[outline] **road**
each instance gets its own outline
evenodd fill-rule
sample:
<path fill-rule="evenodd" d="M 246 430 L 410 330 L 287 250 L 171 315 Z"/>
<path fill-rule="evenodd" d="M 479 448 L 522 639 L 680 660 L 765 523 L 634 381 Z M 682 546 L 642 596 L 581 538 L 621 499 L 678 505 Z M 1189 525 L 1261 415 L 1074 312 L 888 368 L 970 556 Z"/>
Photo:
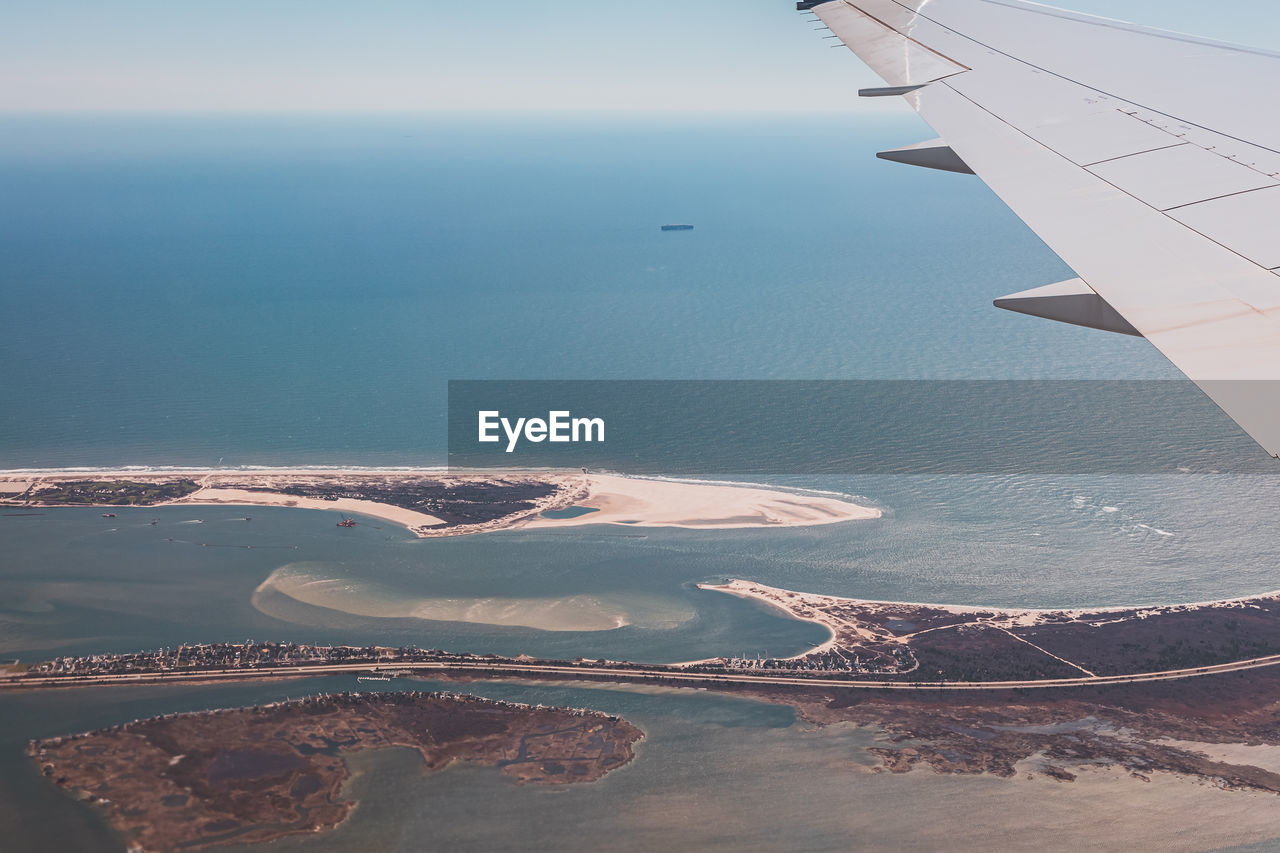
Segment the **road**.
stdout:
<path fill-rule="evenodd" d="M 625 668 L 604 667 L 592 664 L 572 665 L 547 665 L 519 662 L 366 662 L 296 666 L 278 666 L 191 672 L 157 672 L 72 676 L 24 677 L 11 675 L 0 677 L 0 689 L 24 689 L 140 683 L 165 683 L 250 680 L 255 678 L 310 677 L 348 673 L 366 674 L 376 669 L 406 671 L 426 675 L 442 672 L 500 678 L 550 674 L 568 678 L 612 679 L 626 682 L 660 680 L 692 685 L 777 686 L 906 690 L 987 691 L 1017 689 L 1042 689 L 1113 685 L 1176 680 L 1250 670 L 1280 665 L 1280 654 L 1211 666 L 1134 674 L 1020 681 L 964 682 L 900 682 L 739 673 L 698 673 L 647 668 L 641 665 Z"/>

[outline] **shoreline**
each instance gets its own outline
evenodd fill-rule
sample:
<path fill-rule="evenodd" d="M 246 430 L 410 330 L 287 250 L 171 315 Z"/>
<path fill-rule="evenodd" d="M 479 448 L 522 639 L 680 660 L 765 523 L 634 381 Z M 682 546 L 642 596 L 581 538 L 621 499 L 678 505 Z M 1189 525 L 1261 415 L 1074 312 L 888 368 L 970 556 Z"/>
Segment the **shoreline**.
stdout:
<path fill-rule="evenodd" d="M 19 469 L 0 471 L 0 507 L 55 508 L 69 506 L 123 508 L 212 505 L 278 507 L 334 511 L 384 520 L 404 527 L 420 538 L 464 535 L 510 529 L 547 529 L 597 524 L 713 530 L 813 526 L 879 518 L 882 511 L 833 496 L 800 493 L 766 485 L 724 484 L 547 470 L 456 471 L 434 468 L 338 468 L 310 467 L 218 469 L 216 468 L 113 468 Z M 376 486 L 470 485 L 494 484 L 552 487 L 554 491 L 502 516 L 477 522 L 453 523 L 425 511 L 380 500 L 351 497 L 297 495 L 285 490 L 305 486 L 313 490 L 356 491 Z M 196 484 L 194 492 L 177 498 L 146 503 L 72 502 L 40 502 L 39 490 L 56 484 L 86 480 L 119 481 L 154 484 L 188 480 Z M 573 508 L 586 511 L 573 517 L 549 518 L 544 513 Z"/>
<path fill-rule="evenodd" d="M 1280 620 L 1272 617 L 1280 592 L 1206 602 L 1156 606 L 1058 609 L 1017 609 L 877 601 L 793 591 L 737 579 L 718 584 L 700 583 L 697 588 L 759 602 L 797 620 L 822 625 L 831 634 L 827 641 L 797 656 L 743 662 L 748 667 L 774 670 L 782 666 L 874 673 L 894 678 L 908 676 L 940 681 L 1030 682 L 1092 680 L 1154 671 L 1207 673 L 1212 669 L 1241 664 L 1240 636 L 1251 637 L 1249 660 L 1275 660 L 1280 643 Z"/>
<path fill-rule="evenodd" d="M 829 618 L 823 618 L 822 611 L 816 609 L 804 615 L 797 612 L 796 608 L 788 606 L 776 597 L 772 597 L 745 586 L 746 582 L 734 579 L 725 584 L 717 585 L 700 583 L 695 585 L 696 589 L 723 593 L 739 598 L 760 603 L 795 620 L 820 625 L 829 633 L 826 641 L 794 655 L 776 659 L 786 661 L 803 659 L 811 655 L 827 653 L 836 647 L 840 638 L 840 624 Z M 789 591 L 757 584 L 750 585 L 782 593 Z M 684 666 L 692 666 L 708 662 L 714 659 L 685 662 Z M 805 593 L 791 593 L 801 596 Z M 744 584 L 741 588 L 736 584 Z"/>
<path fill-rule="evenodd" d="M 359 800 L 342 796 L 343 786 L 354 774 L 344 757 L 361 751 L 403 747 L 417 752 L 425 774 L 439 772 L 459 761 L 496 770 L 518 785 L 590 784 L 631 763 L 645 732 L 621 717 L 596 710 L 506 702 L 449 691 L 331 692 L 249 706 L 169 713 L 81 733 L 30 740 L 25 757 L 72 797 L 95 804 L 131 849 L 164 850 L 270 842 L 293 835 L 320 835 L 341 826 L 359 806 Z M 268 767 L 266 774 L 225 772 L 225 766 Z M 331 750 L 313 748 L 316 741 L 337 744 Z M 247 798 L 256 798 L 255 808 L 245 808 Z"/>
<path fill-rule="evenodd" d="M 776 527 L 803 527 L 879 518 L 883 513 L 878 509 L 835 498 L 803 494 L 763 485 L 719 484 L 708 481 L 693 482 L 608 474 L 578 475 L 586 491 L 573 505 L 595 511 L 572 518 L 533 517 L 522 526 L 528 529 L 545 529 L 593 524 L 613 524 L 626 527 L 667 527 L 716 530 Z"/>
<path fill-rule="evenodd" d="M 1180 602 L 1165 604 L 1111 605 L 1092 607 L 1005 607 L 864 599 L 790 590 L 741 579 L 729 579 L 723 584 L 700 583 L 695 585 L 699 589 L 714 591 L 762 602 L 784 611 L 798 619 L 826 624 L 814 618 L 796 616 L 791 608 L 780 602 L 779 597 L 792 597 L 801 601 L 804 606 L 831 606 L 877 608 L 910 608 L 941 611 L 953 615 L 992 615 L 1005 618 L 1063 616 L 1075 619 L 1090 615 L 1129 614 L 1136 618 L 1157 613 L 1167 613 L 1206 608 L 1235 606 L 1265 600 L 1280 600 L 1280 589 L 1219 599 L 1195 602 Z"/>

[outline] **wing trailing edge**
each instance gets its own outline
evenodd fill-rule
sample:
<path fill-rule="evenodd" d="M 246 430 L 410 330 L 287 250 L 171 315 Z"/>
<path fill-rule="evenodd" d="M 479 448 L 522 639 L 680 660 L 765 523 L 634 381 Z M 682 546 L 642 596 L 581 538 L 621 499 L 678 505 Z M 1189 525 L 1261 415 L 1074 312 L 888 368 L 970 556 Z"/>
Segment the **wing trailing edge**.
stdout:
<path fill-rule="evenodd" d="M 1000 307 L 1090 327 L 1141 335 L 1193 381 L 1273 456 L 1280 456 L 1280 250 L 1274 224 L 1280 216 L 1280 116 L 1266 108 L 1265 93 L 1280 87 L 1280 55 L 1068 12 L 1021 0 L 831 0 L 803 4 L 885 81 L 885 88 L 912 87 L 902 95 L 945 142 L 940 144 L 977 175 L 1068 265 L 1093 294 L 1063 285 L 1002 298 Z M 884 157 L 919 165 L 920 153 Z"/>

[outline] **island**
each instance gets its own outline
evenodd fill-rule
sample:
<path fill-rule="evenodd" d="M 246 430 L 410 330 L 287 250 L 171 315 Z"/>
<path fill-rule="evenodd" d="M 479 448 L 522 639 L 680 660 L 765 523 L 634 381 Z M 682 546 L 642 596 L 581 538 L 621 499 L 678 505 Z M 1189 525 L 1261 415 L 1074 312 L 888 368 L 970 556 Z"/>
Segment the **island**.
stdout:
<path fill-rule="evenodd" d="M 869 751 L 878 761 L 872 772 L 908 772 L 919 767 L 946 774 L 1044 775 L 1068 784 L 1082 772 L 1123 772 L 1144 780 L 1154 773 L 1180 774 L 1214 786 L 1280 795 L 1280 593 L 1211 602 L 1118 608 L 1039 610 L 875 601 L 787 590 L 739 578 L 701 586 L 709 594 L 742 596 L 827 627 L 829 639 L 802 654 L 785 658 L 726 657 L 661 664 L 581 657 L 565 660 L 401 647 L 312 645 L 274 642 L 191 644 L 152 652 L 67 656 L 0 671 L 0 689 L 79 688 L 132 683 L 177 684 L 342 675 L 406 686 L 415 678 L 458 681 L 503 680 L 629 684 L 653 688 L 708 689 L 793 706 L 804 720 L 820 725 L 851 723 L 879 733 Z"/>
<path fill-rule="evenodd" d="M 1069 609 L 1019 609 L 876 601 L 792 591 L 737 578 L 721 584 L 699 584 L 699 588 L 756 600 L 796 618 L 821 624 L 831 635 L 826 643 L 792 658 L 728 661 L 732 667 L 761 672 L 849 673 L 896 681 L 929 682 L 943 685 L 1063 686 L 1209 674 L 1227 669 L 1245 669 L 1280 661 L 1280 591 L 1239 599 L 1159 606 Z"/>
<path fill-rule="evenodd" d="M 850 724 L 871 729 L 878 735 L 866 751 L 879 761 L 868 768 L 871 773 L 924 771 L 951 775 L 1042 776 L 1067 784 L 1084 773 L 1124 775 L 1146 782 L 1159 773 L 1172 774 L 1224 789 L 1280 795 L 1280 669 L 1272 668 L 1244 673 L 1220 673 L 1179 680 L 1030 691 L 1016 688 L 975 691 L 845 689 L 795 690 L 740 688 L 734 693 L 795 707 L 801 718 L 814 725 Z"/>
<path fill-rule="evenodd" d="M 28 754 L 53 783 L 102 808 L 114 829 L 137 851 L 189 850 L 233 843 L 261 842 L 285 836 L 331 829 L 345 820 L 356 804 L 342 798 L 342 785 L 350 775 L 342 755 L 358 750 L 408 746 L 422 755 L 424 772 L 438 772 L 456 761 L 494 767 L 518 784 L 556 785 L 593 782 L 634 759 L 632 747 L 645 734 L 623 719 L 594 711 L 525 705 L 447 693 L 392 692 L 328 694 L 262 706 L 162 716 L 84 734 L 31 742 Z"/>
<path fill-rule="evenodd" d="M 416 678 L 457 681 L 500 680 L 629 684 L 653 688 L 709 689 L 793 706 L 804 719 L 819 725 L 850 723 L 876 730 L 879 739 L 869 748 L 878 772 L 907 772 L 920 767 L 941 773 L 1041 774 L 1068 784 L 1082 772 L 1124 772 L 1146 780 L 1154 773 L 1177 773 L 1221 787 L 1280 795 L 1280 592 L 1207 602 L 1053 609 L 1035 609 L 882 601 L 789 590 L 742 578 L 698 585 L 704 594 L 738 596 L 826 628 L 826 640 L 792 657 L 726 656 L 675 663 L 648 663 L 598 658 L 551 659 L 406 647 L 321 645 L 301 643 L 198 643 L 128 654 L 73 655 L 11 666 L 0 672 L 0 689 L 94 688 L 101 685 L 207 683 L 341 675 L 407 686 Z M 562 474 L 561 511 L 526 521 L 550 528 L 599 516 L 607 524 L 674 524 L 694 516 L 711 525 L 767 524 L 792 501 L 790 522 L 840 511 L 802 495 L 772 491 L 713 502 L 720 493 L 696 489 L 674 504 L 687 483 L 642 480 L 637 494 L 602 477 Z"/>
<path fill-rule="evenodd" d="M 142 507 L 213 505 L 290 507 L 336 511 L 343 516 L 346 527 L 357 526 L 348 516 L 363 516 L 401 525 L 422 538 L 480 533 L 519 527 L 560 527 L 590 524 L 707 529 L 808 526 L 879 518 L 880 510 L 837 496 L 772 488 L 622 476 L 615 474 L 556 471 L 462 471 L 367 469 L 258 469 L 127 470 L 49 470 L 0 472 L 0 509 L 34 509 L 71 506 Z"/>

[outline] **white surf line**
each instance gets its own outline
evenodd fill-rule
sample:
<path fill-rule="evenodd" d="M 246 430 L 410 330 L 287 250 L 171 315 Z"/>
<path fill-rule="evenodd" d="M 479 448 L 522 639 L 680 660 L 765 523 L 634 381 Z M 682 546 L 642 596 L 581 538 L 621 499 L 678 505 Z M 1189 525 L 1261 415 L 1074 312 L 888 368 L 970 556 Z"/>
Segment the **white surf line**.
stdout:
<path fill-rule="evenodd" d="M 1098 678 L 1097 674 L 1073 662 L 1052 653 L 1032 642 L 1015 634 L 1000 626 L 994 625 L 987 626 L 1003 632 L 1014 639 L 1024 643 L 1036 649 L 1042 653 L 1082 672 L 1092 678 Z"/>

